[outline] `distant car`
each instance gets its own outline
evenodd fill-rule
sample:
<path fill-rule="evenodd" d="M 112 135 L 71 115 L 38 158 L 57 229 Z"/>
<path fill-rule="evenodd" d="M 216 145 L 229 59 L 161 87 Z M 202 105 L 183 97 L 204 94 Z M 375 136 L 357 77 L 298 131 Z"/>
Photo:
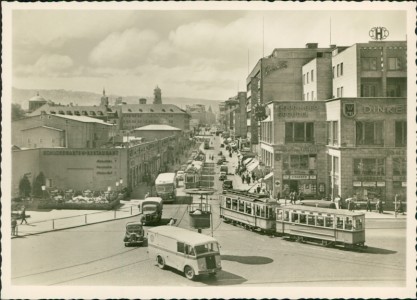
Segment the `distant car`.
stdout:
<path fill-rule="evenodd" d="M 220 143 L 220 147 L 223 148 L 224 146 L 223 142 L 221 145 Z"/>
<path fill-rule="evenodd" d="M 233 182 L 234 181 L 225 179 L 223 182 L 222 188 L 224 189 L 222 190 L 229 189 L 233 189 Z"/>
<path fill-rule="evenodd" d="M 177 176 L 177 180 L 184 180 L 185 172 L 181 170 L 179 171 L 177 171 L 176 178 Z"/>
<path fill-rule="evenodd" d="M 218 155 L 221 156 L 223 155 L 222 151 L 219 151 Z"/>
<path fill-rule="evenodd" d="M 225 172 L 220 172 L 219 179 L 219 180 L 223 180 L 227 179 L 227 173 Z"/>

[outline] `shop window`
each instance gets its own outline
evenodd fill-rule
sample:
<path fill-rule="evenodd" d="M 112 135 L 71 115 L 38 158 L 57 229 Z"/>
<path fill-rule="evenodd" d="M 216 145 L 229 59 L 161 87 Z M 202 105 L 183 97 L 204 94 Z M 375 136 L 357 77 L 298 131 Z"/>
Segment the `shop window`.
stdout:
<path fill-rule="evenodd" d="M 232 201 L 232 210 L 237 210 L 237 201 L 238 200 L 234 199 Z"/>
<path fill-rule="evenodd" d="M 363 57 L 361 60 L 362 70 L 369 71 L 377 70 L 377 58 L 375 57 Z"/>
<path fill-rule="evenodd" d="M 397 57 L 391 57 L 389 58 L 388 59 L 388 70 L 401 70 L 402 68 L 401 59 Z"/>
<path fill-rule="evenodd" d="M 406 158 L 404 157 L 393 157 L 392 161 L 393 163 L 393 174 L 396 176 L 406 176 L 407 165 L 406 164 Z"/>
<path fill-rule="evenodd" d="M 384 122 L 382 121 L 367 122 L 363 121 L 356 121 L 356 145 L 383 145 L 384 143 L 383 134 L 384 136 Z"/>
<path fill-rule="evenodd" d="M 405 147 L 407 144 L 407 122 L 405 121 L 399 121 L 395 122 L 395 146 L 398 147 Z"/>
<path fill-rule="evenodd" d="M 354 175 L 380 176 L 385 175 L 385 159 L 363 158 L 361 159 L 354 159 Z"/>
<path fill-rule="evenodd" d="M 285 123 L 285 138 L 286 142 L 313 142 L 314 140 L 314 123 L 312 122 L 289 122 Z"/>

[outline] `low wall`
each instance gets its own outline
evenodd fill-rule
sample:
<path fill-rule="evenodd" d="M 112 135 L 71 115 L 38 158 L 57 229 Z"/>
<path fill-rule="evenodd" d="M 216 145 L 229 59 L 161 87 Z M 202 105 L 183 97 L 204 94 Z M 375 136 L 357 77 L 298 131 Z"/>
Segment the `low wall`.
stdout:
<path fill-rule="evenodd" d="M 61 203 L 53 202 L 39 203 L 38 205 L 38 209 L 67 209 L 78 210 L 76 209 L 83 210 L 111 210 L 119 206 L 120 205 L 120 201 L 121 200 L 117 199 L 113 201 L 108 203 Z"/>

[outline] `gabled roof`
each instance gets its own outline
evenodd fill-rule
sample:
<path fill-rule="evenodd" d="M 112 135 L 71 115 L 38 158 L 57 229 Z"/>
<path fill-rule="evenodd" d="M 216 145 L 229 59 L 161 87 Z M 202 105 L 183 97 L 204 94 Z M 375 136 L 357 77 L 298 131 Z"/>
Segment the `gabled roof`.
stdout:
<path fill-rule="evenodd" d="M 30 130 L 38 128 L 44 128 L 49 130 L 62 131 L 63 131 L 62 129 L 54 128 L 55 127 L 44 126 L 40 125 L 42 126 L 31 127 L 31 128 L 22 129 L 22 131 Z"/>
<path fill-rule="evenodd" d="M 102 120 L 90 117 L 84 116 L 80 116 L 62 115 L 55 115 L 55 117 L 63 118 L 81 122 L 88 123 L 96 123 L 104 125 L 113 126 L 113 124 L 111 124 L 107 123 Z"/>
<path fill-rule="evenodd" d="M 134 131 L 147 131 L 152 130 L 156 131 L 160 130 L 161 131 L 181 131 L 181 129 L 169 125 L 159 124 L 150 124 L 152 125 L 148 125 L 134 129 Z"/>
<path fill-rule="evenodd" d="M 133 113 L 156 113 L 160 114 L 167 113 L 177 113 L 186 114 L 186 111 L 183 110 L 177 106 L 172 104 L 125 104 L 121 106 L 122 112 L 122 113 L 126 114 Z"/>
<path fill-rule="evenodd" d="M 57 115 L 69 115 L 84 116 L 99 117 L 103 117 L 108 115 L 108 113 L 114 113 L 110 110 L 104 106 L 69 106 L 55 105 L 51 105 L 47 103 L 37 109 L 31 113 L 27 114 L 29 116 L 36 116 L 42 113 Z"/>

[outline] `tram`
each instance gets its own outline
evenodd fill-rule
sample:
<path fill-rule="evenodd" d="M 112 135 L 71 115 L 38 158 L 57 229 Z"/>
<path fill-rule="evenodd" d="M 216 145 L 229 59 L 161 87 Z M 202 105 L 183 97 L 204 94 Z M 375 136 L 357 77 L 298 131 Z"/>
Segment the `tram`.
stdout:
<path fill-rule="evenodd" d="M 289 205 L 277 207 L 275 212 L 276 218 L 276 234 L 287 236 L 298 241 L 318 242 L 326 246 L 330 246 L 341 245 L 347 248 L 361 247 L 365 247 L 365 213 L 342 210 L 317 207 L 312 207 L 301 205 Z"/>
<path fill-rule="evenodd" d="M 244 226 L 245 228 L 271 234 L 275 234 L 276 218 L 275 216 L 276 208 L 280 205 L 275 202 L 271 202 L 269 196 L 251 193 L 245 191 L 229 190 L 224 192 L 220 197 L 221 201 L 220 206 L 220 216 L 225 222 Z"/>

